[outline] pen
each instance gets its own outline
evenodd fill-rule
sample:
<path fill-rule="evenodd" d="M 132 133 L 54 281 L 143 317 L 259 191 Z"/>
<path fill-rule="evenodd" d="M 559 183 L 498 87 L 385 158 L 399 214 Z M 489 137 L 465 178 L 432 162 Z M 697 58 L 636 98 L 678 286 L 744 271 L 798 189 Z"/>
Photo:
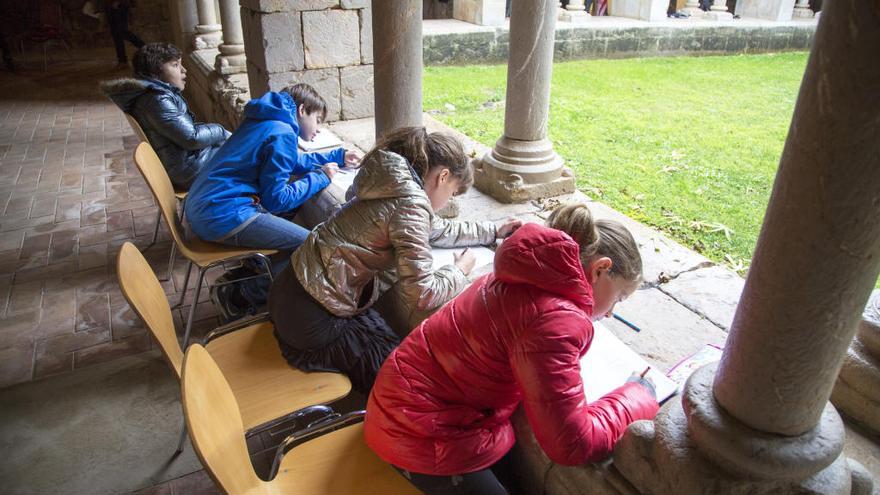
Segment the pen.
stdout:
<path fill-rule="evenodd" d="M 647 373 L 649 372 L 650 368 L 650 366 L 649 366 L 640 374 L 640 378 L 644 378 Z"/>
<path fill-rule="evenodd" d="M 641 330 L 639 327 L 627 320 L 618 314 L 617 313 L 613 313 L 613 317 L 616 319 L 620 321 L 632 329 L 637 332 L 640 332 Z"/>

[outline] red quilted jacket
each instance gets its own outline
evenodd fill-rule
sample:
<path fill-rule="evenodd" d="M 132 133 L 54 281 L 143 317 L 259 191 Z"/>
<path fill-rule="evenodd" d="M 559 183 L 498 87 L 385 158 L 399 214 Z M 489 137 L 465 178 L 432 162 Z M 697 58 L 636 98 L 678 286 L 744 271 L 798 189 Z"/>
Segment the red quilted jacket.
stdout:
<path fill-rule="evenodd" d="M 636 420 L 653 418 L 659 406 L 647 389 L 635 383 L 627 383 L 590 405 L 585 398 L 579 363 L 592 341 L 592 290 L 580 264 L 577 245 L 566 233 L 534 224 L 526 224 L 502 244 L 495 255 L 495 272 L 480 279 L 414 330 L 383 364 L 369 398 L 365 423 L 365 441 L 385 461 L 413 472 L 434 475 L 463 474 L 494 465 L 512 446 L 516 439 L 509 418 L 521 401 L 539 444 L 554 462 L 571 466 L 608 457 L 627 425 Z"/>

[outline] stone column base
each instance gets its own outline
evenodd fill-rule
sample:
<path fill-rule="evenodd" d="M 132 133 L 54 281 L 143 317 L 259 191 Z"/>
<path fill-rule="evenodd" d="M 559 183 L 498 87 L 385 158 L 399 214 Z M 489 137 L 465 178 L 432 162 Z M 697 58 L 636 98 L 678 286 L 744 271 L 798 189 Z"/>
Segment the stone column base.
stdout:
<path fill-rule="evenodd" d="M 212 24 L 210 25 L 197 25 L 193 45 L 196 50 L 216 48 L 222 43 L 222 27 L 218 24 Z"/>
<path fill-rule="evenodd" d="M 215 67 L 218 72 L 224 75 L 239 73 L 243 73 L 247 71 L 246 58 L 243 45 L 236 45 L 222 44 L 218 47 L 219 53 L 215 61 Z"/>
<path fill-rule="evenodd" d="M 480 160 L 475 161 L 475 186 L 483 192 L 492 196 L 499 201 L 507 203 L 519 203 L 531 200 L 573 193 L 575 189 L 575 180 L 571 170 L 563 166 L 562 158 L 554 152 L 550 141 L 545 138 L 534 141 L 525 141 L 502 137 L 497 142 L 494 148 Z"/>
<path fill-rule="evenodd" d="M 642 493 L 709 494 L 719 493 L 780 494 L 843 494 L 866 495 L 872 492 L 874 482 L 861 464 L 842 455 L 844 433 L 842 421 L 832 406 L 827 405 L 817 427 L 797 437 L 787 437 L 753 430 L 726 413 L 715 401 L 712 389 L 716 364 L 699 369 L 687 382 L 682 400 L 665 404 L 653 422 L 642 420 L 631 425 L 617 446 L 613 457 L 616 468 Z"/>
<path fill-rule="evenodd" d="M 693 18 L 701 18 L 705 16 L 706 12 L 702 10 L 698 7 L 686 7 L 678 11 L 681 13 L 689 14 L 688 15 Z"/>
<path fill-rule="evenodd" d="M 711 10 L 704 13 L 704 17 L 708 19 L 719 21 L 733 20 L 733 14 L 725 10 Z"/>
<path fill-rule="evenodd" d="M 589 22 L 592 16 L 587 12 L 582 10 L 578 11 L 568 10 L 562 9 L 558 18 L 559 21 L 572 23 L 573 24 L 583 24 Z"/>
<path fill-rule="evenodd" d="M 811 9 L 807 7 L 803 7 L 795 6 L 792 15 L 793 18 L 798 18 L 809 19 L 813 18 L 815 14 Z"/>
<path fill-rule="evenodd" d="M 849 349 L 831 396 L 831 400 L 837 408 L 849 416 L 861 422 L 875 432 L 880 434 L 880 361 L 871 355 L 860 340 L 856 338 Z"/>

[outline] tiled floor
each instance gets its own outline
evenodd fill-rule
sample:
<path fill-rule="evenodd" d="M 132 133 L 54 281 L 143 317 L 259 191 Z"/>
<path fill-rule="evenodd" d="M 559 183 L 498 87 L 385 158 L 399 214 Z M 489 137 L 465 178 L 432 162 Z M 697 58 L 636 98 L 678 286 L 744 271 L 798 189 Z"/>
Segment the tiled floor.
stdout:
<path fill-rule="evenodd" d="M 126 240 L 146 248 L 152 236 L 157 211 L 151 194 L 130 157 L 138 141 L 119 110 L 98 93 L 97 81 L 122 75 L 105 59 L 76 54 L 50 65 L 48 72 L 26 66 L 14 75 L 0 71 L 0 284 L 0 388 L 148 350 L 152 344 L 145 330 L 122 296 L 115 278 L 115 256 Z M 160 233 L 160 241 L 144 253 L 159 276 L 164 276 L 170 245 L 164 228 Z M 205 290 L 197 308 L 195 332 L 211 329 L 218 322 Z M 162 282 L 170 299 L 176 302 L 186 266 L 178 259 L 172 281 Z M 175 312 L 177 326 L 190 307 L 186 306 Z"/>

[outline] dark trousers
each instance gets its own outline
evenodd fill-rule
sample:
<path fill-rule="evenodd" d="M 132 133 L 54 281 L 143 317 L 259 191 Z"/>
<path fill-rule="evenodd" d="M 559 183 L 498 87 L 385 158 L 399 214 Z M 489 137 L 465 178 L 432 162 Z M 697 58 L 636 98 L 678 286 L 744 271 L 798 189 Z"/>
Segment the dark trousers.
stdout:
<path fill-rule="evenodd" d="M 118 61 L 120 63 L 127 63 L 127 57 L 124 45 L 124 41 L 128 41 L 137 48 L 143 47 L 144 43 L 141 39 L 129 30 L 127 8 L 125 12 L 113 11 L 108 11 L 108 22 L 111 35 L 113 39 Z"/>
<path fill-rule="evenodd" d="M 399 338 L 376 311 L 369 309 L 348 318 L 339 317 L 329 312 L 303 288 L 292 269 L 289 265 L 280 273 L 271 286 L 268 301 L 269 314 L 275 326 L 275 334 L 284 357 L 293 366 L 304 371 L 336 371 L 347 375 L 358 392 L 368 394 L 385 359 L 400 342 Z"/>
<path fill-rule="evenodd" d="M 394 466 L 411 484 L 427 495 L 507 495 L 507 491 L 495 476 L 491 469 L 487 469 L 461 475 L 443 476 L 435 476 L 409 472 L 398 467 Z"/>

